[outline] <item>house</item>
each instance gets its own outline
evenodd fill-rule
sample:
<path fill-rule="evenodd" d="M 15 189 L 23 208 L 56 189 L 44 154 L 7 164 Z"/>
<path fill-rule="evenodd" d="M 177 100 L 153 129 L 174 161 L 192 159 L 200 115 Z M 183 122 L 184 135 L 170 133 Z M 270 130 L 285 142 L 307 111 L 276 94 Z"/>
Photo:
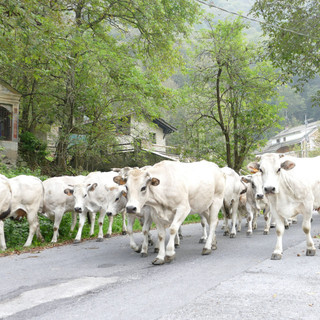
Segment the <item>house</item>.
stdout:
<path fill-rule="evenodd" d="M 134 114 L 124 117 L 116 126 L 117 128 L 116 133 L 118 143 L 119 141 L 118 150 L 121 152 L 132 152 L 138 142 L 140 146 L 141 150 L 151 153 L 164 159 L 174 160 L 178 160 L 178 157 L 169 150 L 174 148 L 166 145 L 166 136 L 178 130 L 161 118 L 154 119 L 153 121 L 139 120 Z"/>
<path fill-rule="evenodd" d="M 275 136 L 269 140 L 265 148 L 261 150 L 258 154 L 271 153 L 285 153 L 294 155 L 300 157 L 307 157 L 309 152 L 314 150 L 319 147 L 318 145 L 318 130 L 320 126 L 320 120 L 315 122 L 309 123 L 291 128 L 287 128 L 279 133 Z"/>
<path fill-rule="evenodd" d="M 0 141 L 1 153 L 5 155 L 7 162 L 15 164 L 18 156 L 18 132 L 19 110 L 20 99 L 22 95 L 8 84 L 4 81 L 0 79 Z"/>

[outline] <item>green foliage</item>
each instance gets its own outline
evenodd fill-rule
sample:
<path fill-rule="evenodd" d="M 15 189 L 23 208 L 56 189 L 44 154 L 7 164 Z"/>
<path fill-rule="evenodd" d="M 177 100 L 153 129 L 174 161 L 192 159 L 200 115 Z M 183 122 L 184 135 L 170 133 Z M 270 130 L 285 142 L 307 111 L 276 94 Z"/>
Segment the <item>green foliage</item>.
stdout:
<path fill-rule="evenodd" d="M 186 153 L 197 159 L 205 158 L 216 162 L 221 165 L 227 165 L 239 172 L 245 159 L 248 155 L 266 142 L 265 136 L 268 129 L 277 126 L 280 119 L 279 112 L 285 105 L 278 96 L 277 87 L 281 82 L 281 77 L 272 67 L 270 63 L 262 59 L 262 49 L 246 41 L 243 32 L 246 26 L 240 19 L 220 21 L 215 25 L 210 17 L 207 21 L 209 27 L 199 33 L 198 40 L 192 47 L 193 55 L 193 60 L 190 64 L 189 72 L 190 82 L 183 90 L 181 94 L 181 104 L 186 106 L 187 113 L 185 117 L 187 121 L 184 129 L 186 133 Z"/>
<path fill-rule="evenodd" d="M 32 168 L 36 168 L 42 165 L 45 161 L 48 154 L 47 149 L 46 151 L 47 146 L 45 142 L 40 141 L 35 135 L 30 132 L 24 132 L 19 135 L 20 139 L 19 148 L 19 152 L 23 160 L 27 162 L 28 166 Z"/>

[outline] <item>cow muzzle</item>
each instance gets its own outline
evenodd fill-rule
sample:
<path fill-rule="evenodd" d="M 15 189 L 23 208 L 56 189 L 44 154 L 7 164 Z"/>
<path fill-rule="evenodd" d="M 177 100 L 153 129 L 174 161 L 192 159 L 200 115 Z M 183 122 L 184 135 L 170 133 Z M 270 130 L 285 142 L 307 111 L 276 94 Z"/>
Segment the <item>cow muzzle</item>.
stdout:
<path fill-rule="evenodd" d="M 78 207 L 76 207 L 74 208 L 75 212 L 80 213 L 82 213 L 82 208 Z"/>
<path fill-rule="evenodd" d="M 137 212 L 137 207 L 133 206 L 127 206 L 126 208 L 126 212 L 130 214 L 136 214 Z"/>
<path fill-rule="evenodd" d="M 112 216 L 112 212 L 106 212 L 107 216 L 110 217 Z"/>
<path fill-rule="evenodd" d="M 257 194 L 256 197 L 257 200 L 262 200 L 264 197 L 264 195 L 262 194 Z"/>
<path fill-rule="evenodd" d="M 264 190 L 266 194 L 275 194 L 276 192 L 276 188 L 274 187 L 264 187 Z"/>

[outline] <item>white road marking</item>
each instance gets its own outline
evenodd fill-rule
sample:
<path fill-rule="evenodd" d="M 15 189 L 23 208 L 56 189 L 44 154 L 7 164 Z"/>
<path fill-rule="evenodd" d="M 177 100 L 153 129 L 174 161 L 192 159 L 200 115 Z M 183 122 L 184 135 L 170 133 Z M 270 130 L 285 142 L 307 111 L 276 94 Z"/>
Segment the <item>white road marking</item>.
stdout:
<path fill-rule="evenodd" d="M 65 282 L 60 284 L 37 289 L 27 291 L 12 299 L 0 303 L 0 318 L 7 317 L 22 311 L 33 308 L 33 307 L 56 300 L 64 299 L 84 294 L 90 291 L 94 290 L 107 284 L 114 283 L 118 281 L 118 277 L 111 277 L 107 278 L 101 277 L 84 277 Z"/>

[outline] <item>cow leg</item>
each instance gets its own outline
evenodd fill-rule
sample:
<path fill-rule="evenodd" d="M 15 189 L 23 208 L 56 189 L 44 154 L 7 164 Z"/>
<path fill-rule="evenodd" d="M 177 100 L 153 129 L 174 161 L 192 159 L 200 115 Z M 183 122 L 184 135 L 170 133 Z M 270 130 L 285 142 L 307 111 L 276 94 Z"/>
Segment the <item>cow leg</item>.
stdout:
<path fill-rule="evenodd" d="M 223 202 L 223 196 L 220 200 L 217 196 L 217 198 L 215 198 L 208 211 L 209 215 L 208 223 L 209 225 L 209 234 L 206 242 L 204 247 L 202 251 L 202 255 L 206 255 L 210 254 L 213 250 L 217 249 L 216 235 L 215 232 L 216 228 L 218 224 L 218 215 L 219 211 L 222 206 Z"/>
<path fill-rule="evenodd" d="M 255 210 L 253 216 L 252 225 L 252 229 L 255 230 L 257 229 L 257 219 L 260 213 L 260 210 Z"/>
<path fill-rule="evenodd" d="M 81 212 L 79 215 L 79 222 L 78 231 L 74 241 L 74 243 L 79 243 L 81 240 L 82 231 L 84 224 L 86 220 L 87 214 L 87 212 Z"/>
<path fill-rule="evenodd" d="M 282 239 L 285 227 L 284 222 L 284 218 L 280 217 L 277 213 L 275 214 L 273 214 L 276 222 L 276 229 L 277 239 L 276 246 L 272 254 L 271 259 L 272 260 L 280 260 L 282 257 L 282 251 L 283 253 L 282 244 Z"/>
<path fill-rule="evenodd" d="M 303 214 L 302 228 L 303 230 L 306 235 L 307 250 L 306 253 L 307 256 L 314 256 L 316 252 L 316 247 L 315 249 L 314 243 L 312 239 L 310 231 L 311 229 L 311 220 L 312 214 L 308 215 Z"/>
<path fill-rule="evenodd" d="M 126 214 L 124 209 L 122 212 L 122 235 L 126 235 L 127 233 L 126 218 Z"/>
<path fill-rule="evenodd" d="M 221 208 L 221 212 L 222 211 L 224 218 L 224 229 L 223 227 L 224 232 L 224 236 L 228 236 L 230 233 L 228 221 L 227 213 L 223 205 Z"/>
<path fill-rule="evenodd" d="M 103 240 L 103 225 L 106 213 L 106 210 L 102 209 L 100 212 L 98 222 L 99 229 L 98 233 L 97 242 L 102 242 Z M 108 217 L 109 221 L 107 233 L 105 236 L 106 238 L 110 238 L 112 233 L 113 219 L 114 219 L 113 215 L 112 215 Z"/>
<path fill-rule="evenodd" d="M 270 211 L 265 209 L 264 212 L 265 226 L 263 235 L 268 235 L 270 230 L 271 220 L 271 215 Z"/>
<path fill-rule="evenodd" d="M 237 232 L 241 232 L 242 218 L 241 214 L 238 210 L 237 217 Z"/>
<path fill-rule="evenodd" d="M 172 222 L 169 228 L 169 239 L 168 243 L 166 247 L 166 253 L 165 260 L 166 262 L 170 262 L 174 259 L 175 255 L 175 239 L 179 228 L 188 215 L 191 210 L 190 206 L 184 206 L 182 207 L 178 207 L 176 213 Z"/>
<path fill-rule="evenodd" d="M 74 210 L 72 213 L 72 219 L 71 230 L 70 228 L 71 232 L 73 232 L 77 222 L 77 214 Z"/>
<path fill-rule="evenodd" d="M 147 257 L 148 255 L 149 236 L 149 232 L 151 227 L 152 221 L 152 219 L 151 214 L 149 214 L 145 213 L 145 217 L 142 230 L 143 236 L 143 241 L 141 251 L 141 256 L 143 257 Z"/>
<path fill-rule="evenodd" d="M 133 228 L 134 222 L 136 218 L 136 215 L 132 214 L 128 214 L 127 217 L 127 221 L 128 221 L 127 225 L 127 229 L 130 240 L 130 246 L 135 252 L 140 253 L 141 251 L 141 247 L 140 247 L 135 243 L 133 235 Z"/>
<path fill-rule="evenodd" d="M 232 229 L 230 234 L 230 238 L 235 238 L 236 236 L 236 225 L 238 212 L 238 205 L 239 201 L 236 200 L 232 202 Z"/>
<path fill-rule="evenodd" d="M 166 231 L 164 226 L 156 217 L 156 215 L 154 215 L 153 219 L 156 224 L 157 229 L 158 233 L 158 242 L 157 240 L 158 246 L 158 254 L 155 260 L 153 261 L 152 262 L 153 265 L 161 265 L 165 263 L 165 253 L 166 255 L 165 245 Z"/>
<path fill-rule="evenodd" d="M 28 211 L 30 212 L 27 214 L 27 218 L 29 225 L 29 234 L 26 243 L 24 244 L 24 248 L 25 247 L 31 246 L 34 235 L 39 227 L 38 217 L 37 216 L 37 212 Z"/>
<path fill-rule="evenodd" d="M 200 237 L 199 243 L 205 243 L 207 239 L 208 235 L 207 237 L 206 220 L 207 222 L 209 218 L 208 213 L 204 213 L 200 215 L 201 219 L 201 224 L 203 233 L 201 239 Z"/>
<path fill-rule="evenodd" d="M 63 212 L 59 210 L 60 211 L 56 211 L 54 217 L 53 235 L 51 242 L 56 244 L 59 233 L 59 227 L 63 216 Z"/>
<path fill-rule="evenodd" d="M 248 222 L 247 236 L 253 235 L 252 234 L 253 230 L 252 229 L 253 213 L 252 207 L 251 206 L 247 206 L 247 224 Z"/>
<path fill-rule="evenodd" d="M 0 250 L 6 250 L 5 234 L 4 233 L 4 221 L 0 220 Z"/>

